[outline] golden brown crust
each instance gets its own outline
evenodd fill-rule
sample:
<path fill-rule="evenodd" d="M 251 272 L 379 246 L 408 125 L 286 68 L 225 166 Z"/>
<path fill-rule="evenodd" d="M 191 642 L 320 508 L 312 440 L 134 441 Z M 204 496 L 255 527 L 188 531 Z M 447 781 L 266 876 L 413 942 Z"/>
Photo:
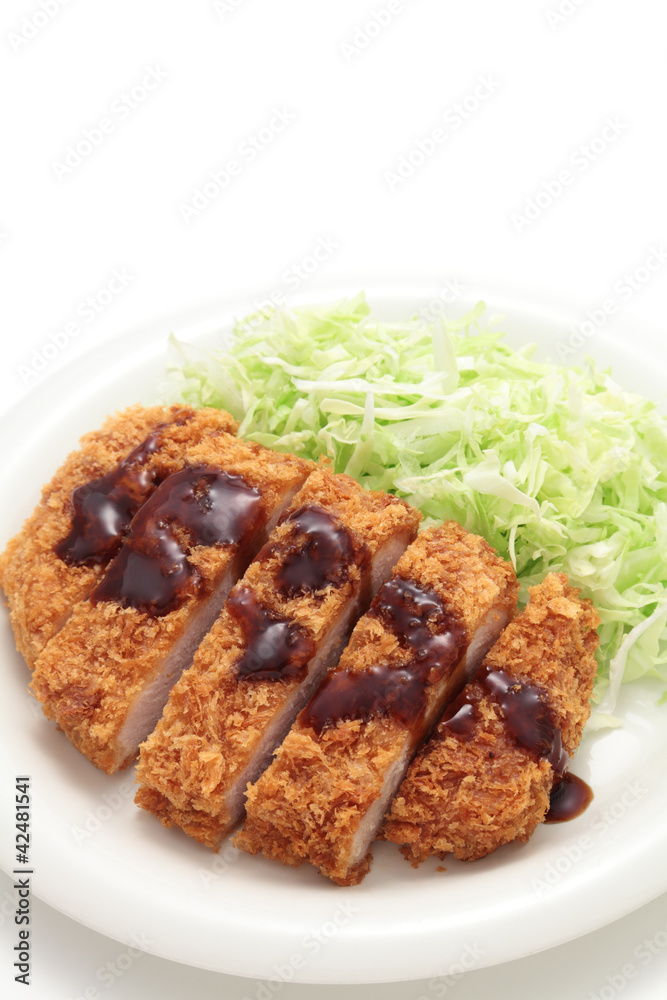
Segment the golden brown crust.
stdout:
<path fill-rule="evenodd" d="M 413 752 L 420 737 L 416 730 L 399 720 L 380 715 L 365 721 L 341 721 L 317 734 L 299 717 L 277 753 L 272 765 L 248 791 L 247 821 L 234 842 L 242 849 L 295 865 L 307 860 L 339 885 L 358 884 L 370 867 L 370 853 L 356 866 L 349 861 L 354 839 L 363 818 L 382 793 L 389 769 Z M 503 608 L 511 616 L 519 588 L 512 567 L 498 557 L 482 538 L 470 534 L 453 521 L 423 532 L 397 563 L 394 573 L 438 594 L 447 610 L 460 622 L 467 636 L 472 638 L 491 608 Z M 359 621 L 336 671 L 365 671 L 376 664 L 389 663 L 397 667 L 408 665 L 413 655 L 379 619 L 368 614 Z"/>
<path fill-rule="evenodd" d="M 141 806 L 157 814 L 165 826 L 178 825 L 197 840 L 216 848 L 231 821 L 225 797 L 249 764 L 271 721 L 302 682 L 301 676 L 272 680 L 238 680 L 236 664 L 246 645 L 243 630 L 236 617 L 226 608 L 202 643 L 191 667 L 175 686 L 158 726 L 141 748 L 136 780 L 143 785 L 135 799 Z M 291 511 L 306 505 L 318 505 L 334 515 L 352 536 L 358 558 L 349 568 L 349 578 L 342 585 L 292 597 L 279 593 L 275 580 L 282 561 L 277 543 L 288 537 L 289 527 L 285 522 L 273 532 L 269 552 L 251 564 L 237 588 L 249 589 L 263 606 L 296 623 L 316 647 L 362 592 L 363 548 L 371 559 L 390 540 L 403 535 L 406 545 L 414 538 L 421 515 L 402 501 L 388 495 L 366 491 L 350 478 L 320 470 L 313 473 L 291 503 Z"/>
<path fill-rule="evenodd" d="M 165 657 L 185 632 L 202 602 L 195 596 L 162 618 L 154 618 L 131 607 L 124 608 L 113 602 L 93 604 L 87 600 L 79 603 L 62 629 L 43 650 L 36 663 L 31 687 L 49 718 L 55 719 L 76 747 L 97 766 L 110 773 L 131 762 L 119 758 L 118 738 L 136 698 L 149 681 L 159 673 Z M 264 522 L 307 477 L 314 465 L 289 456 L 278 455 L 253 442 L 244 442 L 225 433 L 212 434 L 185 452 L 182 464 L 194 466 L 206 463 L 241 477 L 261 491 Z M 239 545 L 196 546 L 187 557 L 198 570 L 204 594 L 213 592 L 226 573 L 234 568 L 239 575 L 247 561 Z"/>
<path fill-rule="evenodd" d="M 82 566 L 68 565 L 56 555 L 53 547 L 69 533 L 72 516 L 71 494 L 75 488 L 107 474 L 114 468 L 159 425 L 173 420 L 184 413 L 192 416 L 185 425 L 173 424 L 164 435 L 162 448 L 148 459 L 147 466 L 159 468 L 166 473 L 180 466 L 184 447 L 196 441 L 201 434 L 222 431 L 235 432 L 237 424 L 226 412 L 211 409 L 195 411 L 183 406 L 157 406 L 148 408 L 136 405 L 110 416 L 99 430 L 86 434 L 81 440 L 81 447 L 70 454 L 49 483 L 43 488 L 41 501 L 17 535 L 13 537 L 0 557 L 0 584 L 5 590 L 17 647 L 30 667 L 46 644 L 68 617 L 74 604 L 88 595 L 105 571 L 103 566 Z"/>
<path fill-rule="evenodd" d="M 470 735 L 462 740 L 441 725 L 415 758 L 392 806 L 384 832 L 386 838 L 402 845 L 403 853 L 415 864 L 432 854 L 442 857 L 449 852 L 466 861 L 479 858 L 514 840 L 526 841 L 546 814 L 554 775 L 552 767 L 546 760 L 535 760 L 529 751 L 518 745 L 508 731 L 498 706 L 477 681 L 469 686 L 481 713 Z M 599 641 L 595 630 L 600 621 L 590 602 L 580 600 L 564 574 L 551 574 L 539 585 L 530 589 L 531 599 L 525 610 L 510 624 L 485 659 L 485 666 L 504 671 L 523 681 L 543 686 L 562 735 L 564 749 L 571 755 L 577 747 L 590 711 L 589 701 L 596 672 L 595 651 Z"/>

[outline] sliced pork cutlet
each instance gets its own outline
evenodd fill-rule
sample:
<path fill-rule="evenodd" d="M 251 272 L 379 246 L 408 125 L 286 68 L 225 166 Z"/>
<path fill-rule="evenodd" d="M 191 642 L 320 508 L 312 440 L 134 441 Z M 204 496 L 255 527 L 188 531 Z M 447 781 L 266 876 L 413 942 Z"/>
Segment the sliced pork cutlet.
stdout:
<path fill-rule="evenodd" d="M 214 849 L 242 816 L 247 783 L 256 779 L 328 668 L 336 663 L 356 621 L 405 548 L 416 536 L 420 514 L 389 494 L 366 491 L 348 477 L 319 470 L 310 476 L 265 546 L 231 594 L 222 613 L 198 651 L 193 664 L 173 690 L 158 727 L 141 748 L 136 780 L 142 784 L 135 801 L 157 815 L 165 826 L 180 826 L 191 836 Z"/>
<path fill-rule="evenodd" d="M 415 751 L 443 711 L 472 674 L 513 613 L 519 589 L 512 566 L 500 559 L 482 538 L 470 534 L 453 521 L 441 526 L 425 530 L 400 558 L 391 578 L 381 587 L 367 614 L 359 621 L 336 670 L 329 674 L 297 719 L 268 770 L 248 791 L 246 823 L 234 841 L 239 848 L 295 865 L 307 860 L 340 886 L 359 883 L 371 864 L 370 845 Z"/>
<path fill-rule="evenodd" d="M 552 574 L 530 590 L 530 601 L 523 612 L 506 628 L 475 677 L 447 712 L 412 764 L 392 806 L 385 829 L 385 838 L 400 844 L 406 857 L 416 864 L 432 854 L 443 858 L 450 853 L 465 861 L 480 858 L 513 840 L 526 841 L 548 812 L 551 794 L 579 742 L 590 711 L 589 701 L 596 672 L 597 626 L 600 620 L 589 601 L 581 601 L 564 574 Z"/>
<path fill-rule="evenodd" d="M 184 453 L 184 468 L 165 479 L 135 515 L 123 544 L 88 599 L 77 604 L 66 624 L 43 650 L 35 665 L 32 688 L 46 715 L 56 720 L 73 744 L 97 766 L 111 774 L 130 763 L 159 718 L 170 689 L 184 668 L 191 664 L 195 650 L 217 616 L 231 588 L 265 540 L 281 513 L 315 466 L 220 432 Z"/>
<path fill-rule="evenodd" d="M 30 667 L 51 637 L 61 628 L 77 601 L 86 598 L 104 573 L 106 565 L 117 552 L 134 514 L 166 475 L 182 467 L 184 451 L 209 434 L 220 431 L 235 432 L 236 423 L 227 412 L 210 409 L 196 411 L 182 406 L 160 407 L 133 406 L 108 418 L 100 429 L 82 437 L 80 449 L 71 453 L 44 489 L 40 503 L 0 557 L 0 582 L 6 594 L 17 647 Z"/>

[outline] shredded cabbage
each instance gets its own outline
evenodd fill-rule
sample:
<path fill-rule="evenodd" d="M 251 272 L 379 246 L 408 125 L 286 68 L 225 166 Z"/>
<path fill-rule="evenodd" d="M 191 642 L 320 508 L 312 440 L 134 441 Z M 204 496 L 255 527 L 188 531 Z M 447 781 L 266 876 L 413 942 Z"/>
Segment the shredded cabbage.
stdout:
<path fill-rule="evenodd" d="M 235 325 L 232 347 L 211 354 L 171 338 L 169 396 L 196 406 L 224 407 L 241 421 L 240 434 L 270 447 L 312 458 L 328 455 L 337 471 L 346 471 L 368 488 L 391 490 L 421 509 L 427 524 L 451 518 L 480 535 L 515 564 L 523 592 L 550 571 L 562 571 L 593 601 L 601 617 L 597 701 L 601 703 L 593 725 L 616 725 L 613 711 L 620 683 L 648 675 L 667 679 L 667 421 L 650 400 L 624 390 L 589 361 L 584 370 L 536 362 L 533 345 L 514 351 L 503 343 L 504 334 L 482 324 L 483 302 L 459 322 L 387 324 L 373 319 L 363 294 L 330 306 L 257 312 Z"/>

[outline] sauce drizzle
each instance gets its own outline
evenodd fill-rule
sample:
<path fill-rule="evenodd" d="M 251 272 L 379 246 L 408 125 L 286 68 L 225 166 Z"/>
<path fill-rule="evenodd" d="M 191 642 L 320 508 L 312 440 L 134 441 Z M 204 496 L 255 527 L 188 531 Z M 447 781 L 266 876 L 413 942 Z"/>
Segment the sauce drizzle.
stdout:
<path fill-rule="evenodd" d="M 233 545 L 255 530 L 261 508 L 260 492 L 240 478 L 207 466 L 184 469 L 168 477 L 138 511 L 131 523 L 128 535 L 109 567 L 106 575 L 90 596 L 92 603 L 112 601 L 124 607 L 131 607 L 154 617 L 161 617 L 176 609 L 201 589 L 201 576 L 187 557 L 193 546 Z"/>
<path fill-rule="evenodd" d="M 464 699 L 462 704 L 459 698 L 450 706 L 438 728 L 438 732 L 445 736 L 449 731 L 463 738 L 470 738 L 474 728 L 476 720 L 475 711 L 472 703 Z"/>
<path fill-rule="evenodd" d="M 552 766 L 555 777 L 550 796 L 550 807 L 543 822 L 550 823 L 561 822 L 577 818 L 588 806 L 594 797 L 591 788 L 581 779 L 567 771 L 569 756 L 563 747 L 560 728 L 555 724 L 545 690 L 537 685 L 518 680 L 506 672 L 483 667 L 447 711 L 436 731 L 441 739 L 451 734 L 468 741 L 474 734 L 479 717 L 479 702 L 485 697 L 491 697 L 500 707 L 506 728 L 517 744 L 527 749 L 536 760 L 546 759 Z"/>
<path fill-rule="evenodd" d="M 235 664 L 238 677 L 272 681 L 302 676 L 305 668 L 315 651 L 315 645 L 312 639 L 294 622 L 266 608 L 259 602 L 250 588 L 241 585 L 229 596 L 227 608 L 241 624 L 245 642 L 245 649 Z"/>
<path fill-rule="evenodd" d="M 71 496 L 73 511 L 71 528 L 67 536 L 54 546 L 56 555 L 69 565 L 97 565 L 105 563 L 113 557 L 118 550 L 133 517 L 159 482 L 158 471 L 153 464 L 147 467 L 149 458 L 161 448 L 164 429 L 174 424 L 181 425 L 191 418 L 191 413 L 183 413 L 178 419 L 159 425 L 112 470 L 104 476 L 75 488 Z"/>
<path fill-rule="evenodd" d="M 325 727 L 346 720 L 368 721 L 373 717 L 388 716 L 406 726 L 413 725 L 424 711 L 428 687 L 439 682 L 461 658 L 465 648 L 465 632 L 461 624 L 448 613 L 438 595 L 396 575 L 382 586 L 371 606 L 368 615 L 379 619 L 396 637 L 401 648 L 409 650 L 411 656 L 407 664 L 378 664 L 366 670 L 340 670 L 330 673 L 301 714 L 300 721 L 320 734 Z"/>
<path fill-rule="evenodd" d="M 554 785 L 551 791 L 549 809 L 544 820 L 545 823 L 554 823 L 572 820 L 582 814 L 593 799 L 593 792 L 589 785 L 575 775 L 568 772 L 563 775 Z"/>
<path fill-rule="evenodd" d="M 291 527 L 287 537 L 266 545 L 258 558 L 268 558 L 278 553 L 281 559 L 281 566 L 276 575 L 276 582 L 280 593 L 290 598 L 303 594 L 318 591 L 328 586 L 339 587 L 348 581 L 350 564 L 358 562 L 355 543 L 350 533 L 334 515 L 318 505 L 302 505 L 291 513 L 281 522 Z"/>
<path fill-rule="evenodd" d="M 546 759 L 552 766 L 557 778 L 565 772 L 569 759 L 562 745 L 560 728 L 555 724 L 545 690 L 538 686 L 517 679 L 503 670 L 495 670 L 488 666 L 480 669 L 475 676 L 474 681 L 468 685 L 447 711 L 438 727 L 438 735 L 445 736 L 452 733 L 463 739 L 470 739 L 474 732 L 479 716 L 479 702 L 485 697 L 490 697 L 500 708 L 506 728 L 516 743 L 528 750 L 535 759 Z"/>

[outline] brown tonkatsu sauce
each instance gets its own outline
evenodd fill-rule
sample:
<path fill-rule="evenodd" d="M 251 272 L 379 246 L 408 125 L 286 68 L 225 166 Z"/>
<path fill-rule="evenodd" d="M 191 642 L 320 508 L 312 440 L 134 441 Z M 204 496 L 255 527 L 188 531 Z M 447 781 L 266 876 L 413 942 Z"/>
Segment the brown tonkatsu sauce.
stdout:
<path fill-rule="evenodd" d="M 479 717 L 479 702 L 489 696 L 499 705 L 507 731 L 517 744 L 526 749 L 535 760 L 546 759 L 553 768 L 555 780 L 551 793 L 550 808 L 544 822 L 557 822 L 573 819 L 586 809 L 593 797 L 592 790 L 580 778 L 565 772 L 570 759 L 562 746 L 561 731 L 554 721 L 545 690 L 538 686 L 517 679 L 504 671 L 487 667 L 480 670 L 473 681 L 449 708 L 438 727 L 437 733 L 442 739 L 450 734 L 464 740 L 470 739 L 474 734 Z"/>
<path fill-rule="evenodd" d="M 451 732 L 464 739 L 472 735 L 479 716 L 479 701 L 490 696 L 500 708 L 507 730 L 515 741 L 530 752 L 535 759 L 546 759 L 552 766 L 557 777 L 563 774 L 568 764 L 568 756 L 562 746 L 560 730 L 554 721 L 544 688 L 519 680 L 502 670 L 495 670 L 490 667 L 484 667 L 476 674 L 474 682 L 466 688 L 448 710 L 438 728 L 440 735 L 446 735 Z"/>
<path fill-rule="evenodd" d="M 301 722 L 319 733 L 327 726 L 346 720 L 368 721 L 372 717 L 387 716 L 404 725 L 413 725 L 424 711 L 428 688 L 439 681 L 464 653 L 466 642 L 464 629 L 454 617 L 448 613 L 438 595 L 400 577 L 394 577 L 381 587 L 367 614 L 381 621 L 385 628 L 395 635 L 400 646 L 412 654 L 407 664 L 379 664 L 365 671 L 341 670 L 329 675 L 301 715 Z"/>
<path fill-rule="evenodd" d="M 67 536 L 55 546 L 56 555 L 70 565 L 89 565 L 102 564 L 110 560 L 118 550 L 133 517 L 159 482 L 158 471 L 154 466 L 146 467 L 149 458 L 160 449 L 165 428 L 186 423 L 193 415 L 184 412 L 173 421 L 158 425 L 128 456 L 106 475 L 75 488 L 71 496 L 73 511 L 71 530 Z"/>
<path fill-rule="evenodd" d="M 241 624 L 245 645 L 244 651 L 235 663 L 238 677 L 272 681 L 301 676 L 308 662 L 316 652 L 314 642 L 303 629 L 287 618 L 263 606 L 249 587 L 238 587 L 228 599 L 227 609 Z"/>
<path fill-rule="evenodd" d="M 516 743 L 528 750 L 535 759 L 547 759 L 557 776 L 563 774 L 568 762 L 568 756 L 562 747 L 560 728 L 555 725 L 543 688 L 517 679 L 504 671 L 485 667 L 476 674 L 474 682 L 467 687 L 447 711 L 438 728 L 439 735 L 445 736 L 451 733 L 468 740 L 473 734 L 479 717 L 479 703 L 483 698 L 490 697 L 499 705 L 507 730 Z"/>
<path fill-rule="evenodd" d="M 373 717 L 388 715 L 407 725 L 420 714 L 423 703 L 424 686 L 408 669 L 398 668 L 383 664 L 364 671 L 337 671 L 327 676 L 317 693 L 302 713 L 301 721 L 319 734 L 328 725 L 334 725 L 341 721 L 358 720 L 366 722 Z"/>
<path fill-rule="evenodd" d="M 156 617 L 164 616 L 179 607 L 200 589 L 201 579 L 197 569 L 188 559 L 188 552 L 196 546 L 233 545 L 256 530 L 261 507 L 260 493 L 241 478 L 208 466 L 185 469 L 168 477 L 138 511 L 131 523 L 128 535 L 104 578 L 91 595 L 92 602 L 112 601 Z"/>
<path fill-rule="evenodd" d="M 474 707 L 472 702 L 468 700 L 464 691 L 459 697 L 449 708 L 439 726 L 437 732 L 443 736 L 453 733 L 462 738 L 470 738 L 475 728 L 476 718 Z"/>
<path fill-rule="evenodd" d="M 334 515 L 318 505 L 303 505 L 289 514 L 282 522 L 291 529 L 286 537 L 267 545 L 260 554 L 260 560 L 278 554 L 281 560 L 281 566 L 276 575 L 276 584 L 281 594 L 290 598 L 303 594 L 318 591 L 328 586 L 340 587 L 348 580 L 350 565 L 359 563 L 360 550 L 367 556 L 365 547 L 356 546 L 350 533 Z"/>
<path fill-rule="evenodd" d="M 589 805 L 593 798 L 593 792 L 589 785 L 577 776 L 567 772 L 553 786 L 550 797 L 550 806 L 545 818 L 544 823 L 554 823 L 572 820 L 582 814 Z"/>
<path fill-rule="evenodd" d="M 302 505 L 284 517 L 280 523 L 288 526 L 287 535 L 266 544 L 256 558 L 260 562 L 278 555 L 280 562 L 274 580 L 277 591 L 285 597 L 292 598 L 314 593 L 329 587 L 339 587 L 348 581 L 350 565 L 359 563 L 359 553 L 367 550 L 354 541 L 350 533 L 333 514 L 316 504 Z M 264 607 L 249 588 L 241 587 L 228 599 L 227 609 L 242 623 L 246 649 L 236 663 L 237 675 L 241 678 L 275 681 L 285 678 L 301 677 L 308 662 L 315 653 L 314 644 L 305 631 L 288 618 Z"/>

